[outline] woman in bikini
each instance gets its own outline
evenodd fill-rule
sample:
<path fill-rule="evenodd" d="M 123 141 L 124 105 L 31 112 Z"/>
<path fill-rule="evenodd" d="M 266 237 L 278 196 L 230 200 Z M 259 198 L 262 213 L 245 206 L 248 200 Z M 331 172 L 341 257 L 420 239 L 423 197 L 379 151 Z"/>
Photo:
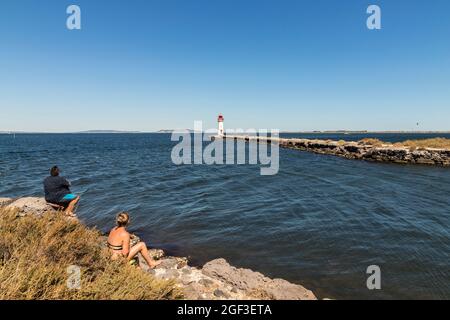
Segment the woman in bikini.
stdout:
<path fill-rule="evenodd" d="M 159 264 L 150 257 L 148 249 L 144 242 L 139 242 L 135 245 L 131 245 L 131 235 L 126 229 L 130 221 L 129 214 L 125 212 L 122 212 L 117 215 L 116 220 L 117 226 L 111 230 L 108 239 L 108 246 L 112 253 L 112 259 L 116 259 L 121 256 L 126 257 L 128 261 L 132 261 L 136 258 L 138 253 L 142 253 L 141 254 L 147 263 L 150 268 L 153 268 Z"/>

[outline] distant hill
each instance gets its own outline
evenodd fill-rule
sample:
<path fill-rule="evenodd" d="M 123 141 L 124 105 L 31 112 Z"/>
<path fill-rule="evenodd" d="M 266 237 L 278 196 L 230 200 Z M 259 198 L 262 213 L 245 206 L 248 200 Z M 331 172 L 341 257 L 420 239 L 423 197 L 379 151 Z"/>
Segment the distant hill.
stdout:
<path fill-rule="evenodd" d="M 142 133 L 139 131 L 129 131 L 111 130 L 89 130 L 85 131 L 76 132 L 74 133 L 91 134 L 103 134 L 120 133 Z"/>
<path fill-rule="evenodd" d="M 184 131 L 194 132 L 194 130 L 190 129 L 163 129 L 156 132 L 159 133 L 168 133 Z"/>
<path fill-rule="evenodd" d="M 18 131 L 0 131 L 0 134 L 17 134 L 24 133 L 26 132 Z"/>
<path fill-rule="evenodd" d="M 164 130 L 160 130 L 155 133 L 171 133 L 175 130 L 169 129 L 162 129 Z"/>

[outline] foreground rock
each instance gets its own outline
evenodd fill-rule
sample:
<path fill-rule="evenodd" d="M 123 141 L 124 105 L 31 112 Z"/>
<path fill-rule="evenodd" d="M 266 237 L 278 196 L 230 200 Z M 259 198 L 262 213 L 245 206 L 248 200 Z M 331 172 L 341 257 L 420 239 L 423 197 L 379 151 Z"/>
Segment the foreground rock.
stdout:
<path fill-rule="evenodd" d="M 218 300 L 242 300 L 265 299 L 300 300 L 316 300 L 314 294 L 300 285 L 290 283 L 281 279 L 271 279 L 258 272 L 247 269 L 236 268 L 232 266 L 224 259 L 218 259 L 208 262 L 201 268 L 192 267 L 188 265 L 188 259 L 184 257 L 166 257 L 164 251 L 159 249 L 154 249 L 149 251 L 154 259 L 162 261 L 155 270 L 149 269 L 143 258 L 139 256 L 140 263 L 144 266 L 144 271 L 153 274 L 156 278 L 174 280 L 184 293 L 186 299 L 195 300 L 199 299 Z M 55 211 L 52 207 L 48 206 L 43 198 L 28 197 L 15 200 L 0 197 L 0 207 L 17 211 L 20 216 L 32 214 L 41 215 L 48 211 Z"/>
<path fill-rule="evenodd" d="M 145 270 L 160 279 L 173 279 L 183 291 L 186 299 L 193 300 L 205 299 L 210 300 L 253 300 L 257 299 L 276 300 L 316 300 L 315 294 L 300 285 L 293 284 L 281 279 L 271 279 L 255 271 L 233 267 L 224 259 L 218 259 L 208 262 L 201 268 L 197 268 L 189 266 L 185 258 L 167 257 L 160 258 L 162 262 L 156 269 L 152 270 L 146 268 Z M 141 258 L 141 263 L 145 263 Z"/>
<path fill-rule="evenodd" d="M 240 290 L 251 296 L 264 299 L 289 300 L 310 300 L 315 299 L 314 294 L 310 291 L 299 285 L 288 283 L 290 282 L 280 279 L 271 279 L 258 272 L 255 272 L 249 269 L 236 268 L 227 263 L 225 259 L 216 259 L 205 264 L 202 269 L 203 274 L 213 278 L 233 287 L 235 289 Z"/>
<path fill-rule="evenodd" d="M 44 198 L 32 197 L 26 197 L 24 198 L 20 198 L 11 202 L 5 202 L 7 209 L 17 210 L 18 214 L 22 216 L 30 214 L 42 215 L 46 212 L 55 210 L 47 204 Z"/>

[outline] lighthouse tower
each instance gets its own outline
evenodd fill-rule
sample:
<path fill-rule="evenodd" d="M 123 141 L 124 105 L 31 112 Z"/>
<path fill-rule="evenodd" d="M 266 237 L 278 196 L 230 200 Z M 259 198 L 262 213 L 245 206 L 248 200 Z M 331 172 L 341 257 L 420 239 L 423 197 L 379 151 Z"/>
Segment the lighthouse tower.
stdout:
<path fill-rule="evenodd" d="M 224 135 L 224 126 L 223 121 L 224 123 L 224 118 L 221 113 L 220 115 L 219 113 L 218 120 L 218 136 L 219 136 L 223 137 Z"/>

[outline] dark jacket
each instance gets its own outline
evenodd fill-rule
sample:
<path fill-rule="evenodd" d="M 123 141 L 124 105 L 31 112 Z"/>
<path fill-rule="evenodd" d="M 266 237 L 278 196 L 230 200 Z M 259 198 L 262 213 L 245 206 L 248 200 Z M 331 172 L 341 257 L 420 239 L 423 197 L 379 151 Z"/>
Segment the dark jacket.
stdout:
<path fill-rule="evenodd" d="M 58 176 L 48 176 L 44 181 L 44 186 L 45 198 L 47 202 L 53 203 L 57 203 L 61 201 L 64 196 L 71 193 L 70 188 L 70 182 L 66 179 L 62 177 Z"/>

